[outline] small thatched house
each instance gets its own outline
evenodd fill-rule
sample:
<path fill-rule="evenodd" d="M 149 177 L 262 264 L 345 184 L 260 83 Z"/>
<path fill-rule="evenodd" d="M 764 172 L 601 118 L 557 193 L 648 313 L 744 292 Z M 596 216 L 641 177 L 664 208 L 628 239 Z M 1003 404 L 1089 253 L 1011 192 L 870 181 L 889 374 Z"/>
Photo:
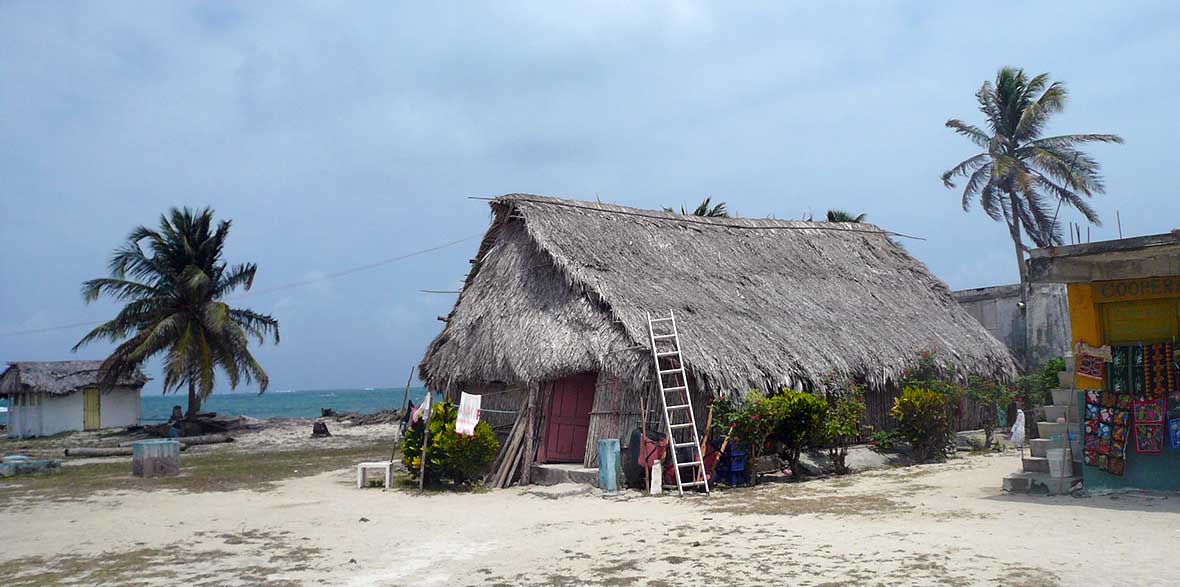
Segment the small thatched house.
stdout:
<path fill-rule="evenodd" d="M 67 431 L 133 426 L 138 424 L 141 413 L 140 397 L 141 389 L 148 379 L 139 371 L 119 381 L 111 390 L 99 393 L 98 374 L 102 361 L 58 361 L 54 362 L 12 362 L 0 376 L 0 396 L 9 398 L 8 436 L 15 438 L 45 436 Z"/>
<path fill-rule="evenodd" d="M 698 420 L 705 416 L 704 403 L 716 393 L 786 387 L 807 389 L 833 371 L 861 379 L 870 389 L 870 419 L 882 426 L 899 377 L 926 351 L 932 351 L 961 374 L 1008 380 L 1017 372 L 1009 351 L 953 300 L 947 287 L 878 228 L 867 224 L 705 218 L 598 203 L 514 194 L 491 200 L 493 218 L 455 306 L 419 367 L 426 386 L 454 397 L 458 391 L 484 394 L 483 407 L 512 412 L 532 404 L 538 461 L 596 463 L 596 440 L 625 437 L 638 423 L 642 395 L 648 406 L 658 406 L 646 318 L 675 312 Z M 511 414 L 496 422 L 492 425 L 513 425 Z"/>

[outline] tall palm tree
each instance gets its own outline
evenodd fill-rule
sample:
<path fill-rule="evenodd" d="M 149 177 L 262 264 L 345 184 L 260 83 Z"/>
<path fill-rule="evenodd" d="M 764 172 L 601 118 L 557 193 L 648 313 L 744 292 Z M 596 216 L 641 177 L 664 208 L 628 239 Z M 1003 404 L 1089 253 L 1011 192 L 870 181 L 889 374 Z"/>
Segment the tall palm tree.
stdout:
<path fill-rule="evenodd" d="M 208 208 L 199 211 L 172 208 L 168 214 L 161 216 L 157 231 L 141 226 L 129 233 L 128 242 L 114 251 L 109 263 L 110 277 L 87 280 L 81 291 L 87 304 L 105 294 L 126 304 L 113 319 L 96 327 L 73 347 L 75 351 L 96 340 L 122 341 L 100 367 L 100 387 L 107 388 L 157 354 L 164 353 L 164 393 L 188 386 L 188 418 L 197 414 L 203 401 L 214 391 L 216 367 L 225 373 L 232 389 L 244 380 L 247 384 L 258 381 L 260 393 L 266 390 L 269 377 L 248 349 L 249 338 L 256 338 L 260 345 L 270 336 L 276 345 L 279 341 L 279 323 L 270 316 L 228 306 L 222 299 L 239 287 L 250 290 L 257 268 L 253 262 L 228 266 L 221 257 L 231 223 L 224 219 L 213 229 L 213 211 Z M 146 241 L 150 253 L 145 253 L 140 243 Z"/>
<path fill-rule="evenodd" d="M 957 119 L 948 120 L 945 125 L 984 150 L 961 162 L 941 176 L 946 188 L 955 188 L 955 177 L 967 178 L 962 195 L 963 210 L 968 211 L 975 199 L 992 219 L 1006 222 L 1015 248 L 1021 283 L 1022 302 L 1027 303 L 1027 271 L 1022 229 L 1036 246 L 1043 247 L 1064 244 L 1057 214 L 1062 204 L 1076 209 L 1091 223 L 1100 226 L 1100 219 L 1086 199 L 1106 191 L 1098 162 L 1078 149 L 1079 145 L 1093 142 L 1122 143 L 1124 139 L 1112 134 L 1073 134 L 1043 137 L 1042 133 L 1051 115 L 1063 110 L 1068 92 L 1061 82 L 1050 82 L 1048 74 L 1041 74 L 1029 79 L 1021 69 L 1005 67 L 998 72 L 994 82 L 985 81 L 976 94 L 980 110 L 986 118 L 987 132 Z"/>
<path fill-rule="evenodd" d="M 690 215 L 703 217 L 730 218 L 725 202 L 719 202 L 715 205 L 711 205 L 711 197 L 706 197 L 698 206 L 695 210 L 690 213 L 682 206 L 679 212 L 684 215 Z M 663 211 L 674 213 L 676 212 L 674 208 L 669 207 L 665 207 Z"/>
<path fill-rule="evenodd" d="M 867 218 L 867 214 L 863 213 L 856 215 L 846 211 L 837 209 L 829 209 L 826 214 L 827 222 L 863 223 Z"/>

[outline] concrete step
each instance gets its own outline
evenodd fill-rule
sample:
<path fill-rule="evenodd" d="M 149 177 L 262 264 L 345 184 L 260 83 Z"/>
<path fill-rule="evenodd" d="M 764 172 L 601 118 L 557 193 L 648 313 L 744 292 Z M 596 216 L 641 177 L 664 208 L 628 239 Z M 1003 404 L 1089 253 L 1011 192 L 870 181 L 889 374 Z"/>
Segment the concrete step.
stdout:
<path fill-rule="evenodd" d="M 1062 371 L 1057 374 L 1058 378 L 1059 387 L 1063 389 L 1069 389 L 1074 387 L 1075 380 L 1073 367 L 1071 367 L 1066 370 Z"/>
<path fill-rule="evenodd" d="M 1067 432 L 1076 438 L 1080 436 L 1082 429 L 1082 424 L 1075 422 L 1070 422 L 1062 424 L 1054 422 L 1048 422 L 1042 421 L 1036 423 L 1038 428 L 1038 437 L 1043 438 L 1049 438 L 1055 435 L 1061 435 L 1063 438 Z"/>
<path fill-rule="evenodd" d="M 599 474 L 597 468 L 585 468 L 578 464 L 533 464 L 531 468 L 531 482 L 543 486 L 549 486 L 564 483 L 576 483 L 598 487 Z"/>
<path fill-rule="evenodd" d="M 1051 393 L 1054 406 L 1071 406 L 1076 405 L 1077 402 L 1076 391 L 1072 389 L 1052 389 Z"/>
<path fill-rule="evenodd" d="M 1072 414 L 1074 411 L 1071 406 L 1059 405 L 1044 405 L 1045 420 L 1049 422 L 1055 422 L 1060 418 L 1065 418 L 1069 421 L 1077 420 L 1077 416 Z"/>
<path fill-rule="evenodd" d="M 1047 450 L 1051 448 L 1062 448 L 1065 442 L 1060 439 L 1039 438 L 1033 439 L 1029 442 L 1031 456 L 1044 458 L 1047 454 Z"/>
<path fill-rule="evenodd" d="M 1028 493 L 1054 495 L 1065 494 L 1069 493 L 1073 486 L 1081 481 L 1081 477 L 1052 478 L 1044 473 L 1016 473 L 1003 479 L 1002 490 L 1014 493 Z"/>
<path fill-rule="evenodd" d="M 1038 434 L 1039 438 L 1050 438 L 1054 436 L 1059 436 L 1064 437 L 1068 431 L 1076 435 L 1078 430 L 1080 430 L 1079 426 L 1066 423 L 1048 422 L 1037 422 Z"/>
<path fill-rule="evenodd" d="M 1049 473 L 1049 464 L 1046 457 L 1037 457 L 1029 456 L 1023 458 L 1022 466 L 1024 472 L 1033 473 Z"/>

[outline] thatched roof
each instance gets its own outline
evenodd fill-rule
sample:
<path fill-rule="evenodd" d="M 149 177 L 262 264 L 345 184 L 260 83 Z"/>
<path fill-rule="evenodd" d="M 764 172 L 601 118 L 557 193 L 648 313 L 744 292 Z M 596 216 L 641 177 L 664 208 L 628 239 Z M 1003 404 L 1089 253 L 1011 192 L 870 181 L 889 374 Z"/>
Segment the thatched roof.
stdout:
<path fill-rule="evenodd" d="M 98 385 L 98 372 L 103 362 L 98 360 L 76 360 L 72 361 L 38 362 L 10 362 L 8 367 L 0 376 L 0 395 L 10 395 L 33 392 L 42 392 L 54 395 L 63 395 Z M 147 382 L 147 377 L 137 369 L 134 374 L 118 381 L 118 386 L 141 387 Z"/>
<path fill-rule="evenodd" d="M 492 200 L 493 219 L 463 290 L 441 334 L 430 344 L 419 370 L 429 386 L 443 390 L 488 380 L 521 385 L 583 371 L 603 370 L 639 384 L 650 377 L 646 316 L 676 312 L 686 364 L 701 384 L 719 390 L 814 382 L 831 371 L 861 377 L 878 386 L 914 365 L 921 351 L 933 351 L 960 373 L 1007 380 L 1017 373 L 1009 351 L 953 300 L 948 288 L 879 228 L 865 224 L 705 218 L 605 204 L 514 194 Z"/>

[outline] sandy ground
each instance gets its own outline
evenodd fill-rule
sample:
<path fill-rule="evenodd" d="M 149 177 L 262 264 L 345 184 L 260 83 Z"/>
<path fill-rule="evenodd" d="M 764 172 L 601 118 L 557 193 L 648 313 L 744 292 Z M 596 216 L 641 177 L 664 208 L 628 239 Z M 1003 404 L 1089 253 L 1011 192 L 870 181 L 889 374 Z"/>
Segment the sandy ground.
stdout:
<path fill-rule="evenodd" d="M 1018 457 L 1011 454 L 961 458 L 946 464 L 904 468 L 792 484 L 784 483 L 689 497 L 604 496 L 594 489 L 571 485 L 460 494 L 429 495 L 354 488 L 352 469 L 284 481 L 272 490 L 190 494 L 168 491 L 102 493 L 82 502 L 32 504 L 0 514 L 8 538 L 0 552 L 9 585 L 98 584 L 172 585 L 270 584 L 275 585 L 849 585 L 1167 585 L 1180 581 L 1175 545 L 1180 542 L 1180 498 L 1174 495 L 1127 494 L 1081 498 L 1004 495 L 999 489 L 1002 476 L 1019 467 Z"/>

